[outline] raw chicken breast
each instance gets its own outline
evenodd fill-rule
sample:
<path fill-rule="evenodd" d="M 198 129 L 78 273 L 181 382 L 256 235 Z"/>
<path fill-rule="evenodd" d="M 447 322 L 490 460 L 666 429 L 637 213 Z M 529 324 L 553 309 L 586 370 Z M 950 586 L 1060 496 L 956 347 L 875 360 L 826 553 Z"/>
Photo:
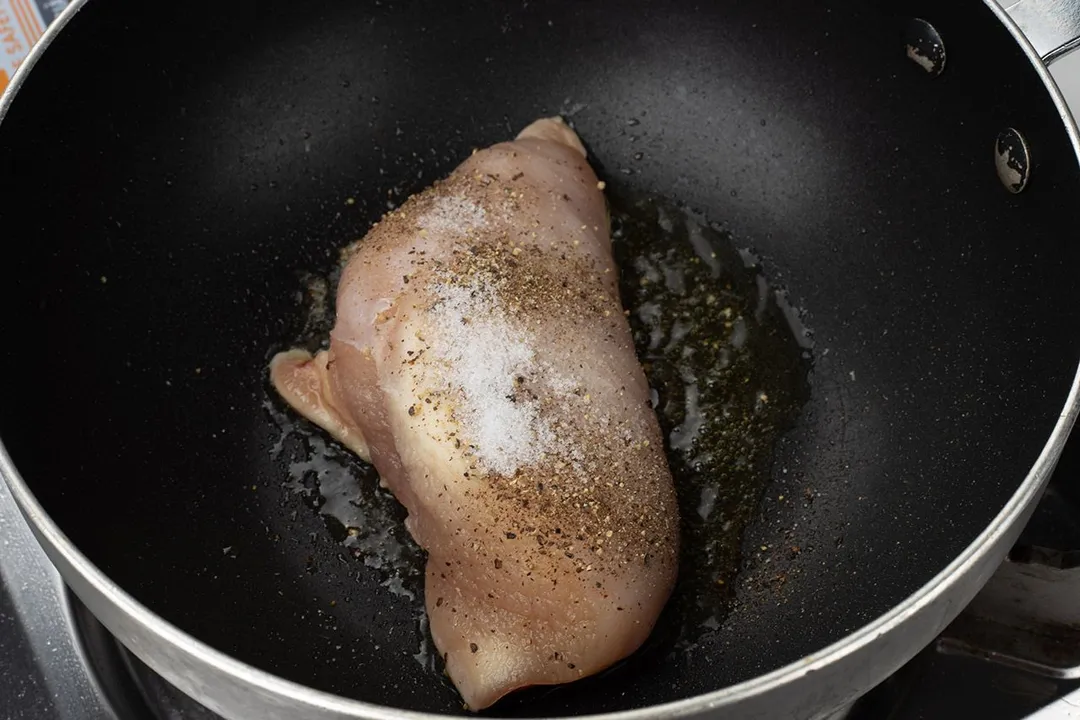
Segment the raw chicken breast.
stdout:
<path fill-rule="evenodd" d="M 274 386 L 292 406 L 375 466 L 382 479 L 408 511 L 407 529 L 428 554 L 425 597 L 431 632 L 451 677 L 470 709 L 483 709 L 517 688 L 568 682 L 597 672 L 635 652 L 650 632 L 675 582 L 679 538 L 676 500 L 646 382 L 619 299 L 603 193 L 577 135 L 558 118 L 538 120 L 511 141 L 475 153 L 448 177 L 386 216 L 357 247 L 342 274 L 329 350 L 314 356 L 295 350 L 277 355 L 270 366 Z"/>

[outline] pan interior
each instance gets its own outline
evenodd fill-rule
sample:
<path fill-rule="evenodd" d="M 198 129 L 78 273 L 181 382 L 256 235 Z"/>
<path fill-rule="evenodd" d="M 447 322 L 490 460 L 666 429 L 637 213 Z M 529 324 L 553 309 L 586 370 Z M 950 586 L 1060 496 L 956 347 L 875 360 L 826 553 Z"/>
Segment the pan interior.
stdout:
<path fill-rule="evenodd" d="M 45 509 L 88 557 L 136 598 L 195 637 L 258 667 L 329 692 L 403 708 L 460 713 L 459 698 L 424 658 L 416 599 L 350 553 L 286 482 L 280 414 L 267 393 L 264 368 L 271 354 L 303 333 L 305 273 L 332 267 L 340 246 L 361 236 L 382 211 L 451 169 L 475 147 L 505 139 L 537 116 L 559 112 L 569 115 L 612 188 L 685 202 L 761 257 L 768 279 L 789 293 L 815 335 L 809 395 L 795 425 L 778 444 L 767 484 L 746 534 L 730 612 L 713 632 L 684 648 L 643 655 L 609 676 L 498 709 L 509 715 L 575 714 L 637 707 L 699 694 L 775 669 L 835 641 L 894 606 L 947 565 L 995 516 L 1027 473 L 1056 421 L 1076 366 L 1080 312 L 1073 285 L 1080 258 L 1065 229 L 1077 227 L 1077 162 L 1053 105 L 1027 60 L 982 4 L 735 2 L 355 2 L 328 0 L 317 7 L 285 2 L 118 6 L 89 2 L 40 60 L 0 128 L 0 206 L 5 242 L 0 284 L 6 342 L 0 350 L 0 437 Z M 1001 188 L 992 163 L 994 137 L 1007 126 L 1022 131 L 1035 158 L 1030 185 L 1015 197 Z M 904 56 L 904 28 L 916 16 L 933 21 L 948 45 L 947 71 L 933 79 Z M 105 70 L 87 81 L 87 58 Z M 387 502 L 387 526 L 401 519 Z"/>

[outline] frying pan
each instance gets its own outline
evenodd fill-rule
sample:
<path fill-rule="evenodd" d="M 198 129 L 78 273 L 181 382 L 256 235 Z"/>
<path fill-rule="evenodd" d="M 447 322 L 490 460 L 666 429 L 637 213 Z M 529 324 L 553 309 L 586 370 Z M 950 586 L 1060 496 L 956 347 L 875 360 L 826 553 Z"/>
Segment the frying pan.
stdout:
<path fill-rule="evenodd" d="M 1037 499 L 1077 414 L 1079 181 L 1076 129 L 1037 54 L 1005 14 L 992 4 L 767 0 L 748 2 L 470 2 L 456 0 L 187 3 L 77 2 L 58 20 L 0 104 L 0 209 L 4 243 L 0 288 L 0 429 L 3 476 L 42 543 L 78 597 L 128 648 L 179 687 L 229 718 L 365 718 L 462 712 L 458 698 L 432 665 L 419 662 L 418 599 L 387 591 L 385 575 L 354 558 L 286 482 L 265 363 L 302 332 L 303 273 L 326 267 L 392 203 L 451 170 L 471 149 L 505 139 L 538 116 L 568 114 L 604 178 L 637 191 L 671 197 L 715 219 L 742 246 L 752 247 L 815 333 L 809 400 L 776 449 L 768 482 L 742 540 L 744 562 L 730 611 L 712 632 L 681 646 L 642 653 L 602 678 L 493 709 L 492 714 L 653 716 L 814 717 L 854 700 L 918 651 L 967 603 L 1000 561 Z M 944 59 L 916 42 L 927 21 L 943 39 Z"/>

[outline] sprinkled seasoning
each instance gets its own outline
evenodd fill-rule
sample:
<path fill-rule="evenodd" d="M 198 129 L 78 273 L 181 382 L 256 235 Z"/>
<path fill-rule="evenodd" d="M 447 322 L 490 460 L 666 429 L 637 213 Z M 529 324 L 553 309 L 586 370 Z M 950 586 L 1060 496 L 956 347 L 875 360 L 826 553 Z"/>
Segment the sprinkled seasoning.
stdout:
<path fill-rule="evenodd" d="M 442 284 L 434 290 L 437 301 L 432 311 L 433 323 L 438 329 L 437 342 L 439 362 L 448 386 L 457 392 L 457 417 L 474 448 L 475 455 L 488 470 L 511 477 L 521 468 L 536 464 L 543 458 L 558 451 L 556 435 L 540 412 L 539 404 L 534 398 L 518 397 L 516 378 L 535 375 L 537 371 L 532 348 L 534 339 L 508 319 L 489 290 L 475 282 L 467 286 Z"/>
<path fill-rule="evenodd" d="M 472 231 L 485 227 L 487 223 L 486 211 L 474 202 L 459 195 L 444 194 L 439 196 L 418 220 L 416 224 L 420 229 L 439 236 L 463 236 Z"/>

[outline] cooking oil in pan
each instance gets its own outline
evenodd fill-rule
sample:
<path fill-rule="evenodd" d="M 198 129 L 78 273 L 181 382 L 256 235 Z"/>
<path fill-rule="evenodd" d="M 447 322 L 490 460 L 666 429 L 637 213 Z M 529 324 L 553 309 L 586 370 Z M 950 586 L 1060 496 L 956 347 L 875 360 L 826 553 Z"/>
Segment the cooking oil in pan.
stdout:
<path fill-rule="evenodd" d="M 347 450 L 317 431 L 311 430 L 305 421 L 295 420 L 271 402 L 266 407 L 284 435 L 271 452 L 280 457 L 284 452 L 287 438 L 294 435 L 303 441 L 302 459 L 288 460 L 284 487 L 298 495 L 322 515 L 329 533 L 367 566 L 388 573 L 386 586 L 392 591 L 415 600 L 417 587 L 411 581 L 422 576 L 423 553 L 412 541 L 403 525 L 404 513 L 390 492 L 379 486 L 377 474 L 371 466 L 358 460 Z"/>
<path fill-rule="evenodd" d="M 616 196 L 611 205 L 613 248 L 620 271 L 621 296 L 629 314 L 636 350 L 652 389 L 654 406 L 667 440 L 667 456 L 675 481 L 683 523 L 679 585 L 652 642 L 685 646 L 720 625 L 731 602 L 740 561 L 741 538 L 766 484 L 776 440 L 793 422 L 809 393 L 810 337 L 783 293 L 771 288 L 752 252 L 737 250 L 732 238 L 694 213 L 664 200 Z"/>
<path fill-rule="evenodd" d="M 284 461 L 287 477 L 282 486 L 303 500 L 306 505 L 320 514 L 331 537 L 344 546 L 355 559 L 380 574 L 382 587 L 389 593 L 402 597 L 416 605 L 417 652 L 412 657 L 422 665 L 434 669 L 436 656 L 431 650 L 427 618 L 422 601 L 424 554 L 409 536 L 404 526 L 405 512 L 389 491 L 379 486 L 378 476 L 373 467 L 359 460 L 352 453 L 310 426 L 276 400 L 268 398 L 264 406 L 282 434 L 271 450 L 275 459 Z M 310 312 L 304 333 L 322 322 L 321 318 L 313 323 Z M 315 311 L 322 312 L 314 295 L 309 295 Z M 318 285 L 325 282 L 308 279 Z M 293 445 L 289 440 L 295 440 L 300 447 Z"/>
<path fill-rule="evenodd" d="M 667 456 L 676 484 L 682 516 L 682 557 L 679 586 L 650 644 L 656 649 L 688 646 L 704 633 L 718 628 L 732 600 L 733 580 L 739 569 L 742 532 L 751 518 L 766 481 L 776 439 L 794 420 L 807 395 L 810 348 L 807 334 L 781 293 L 770 287 L 752 254 L 737 250 L 730 237 L 692 213 L 667 201 L 615 196 L 611 212 L 614 253 L 620 270 L 621 295 L 629 316 L 637 353 L 652 387 L 653 403 L 667 440 Z M 284 434 L 274 451 L 281 455 L 287 437 L 299 436 L 304 448 L 299 459 L 290 460 L 285 487 L 305 499 L 325 520 L 329 533 L 361 563 L 381 574 L 386 590 L 417 603 L 418 662 L 434 669 L 422 603 L 424 555 L 404 530 L 402 509 L 389 492 L 379 486 L 375 470 L 271 400 L 266 404 Z M 325 276 L 304 278 L 308 310 L 300 343 L 314 348 L 327 337 L 334 317 L 326 302 L 336 290 L 340 266 Z"/>

